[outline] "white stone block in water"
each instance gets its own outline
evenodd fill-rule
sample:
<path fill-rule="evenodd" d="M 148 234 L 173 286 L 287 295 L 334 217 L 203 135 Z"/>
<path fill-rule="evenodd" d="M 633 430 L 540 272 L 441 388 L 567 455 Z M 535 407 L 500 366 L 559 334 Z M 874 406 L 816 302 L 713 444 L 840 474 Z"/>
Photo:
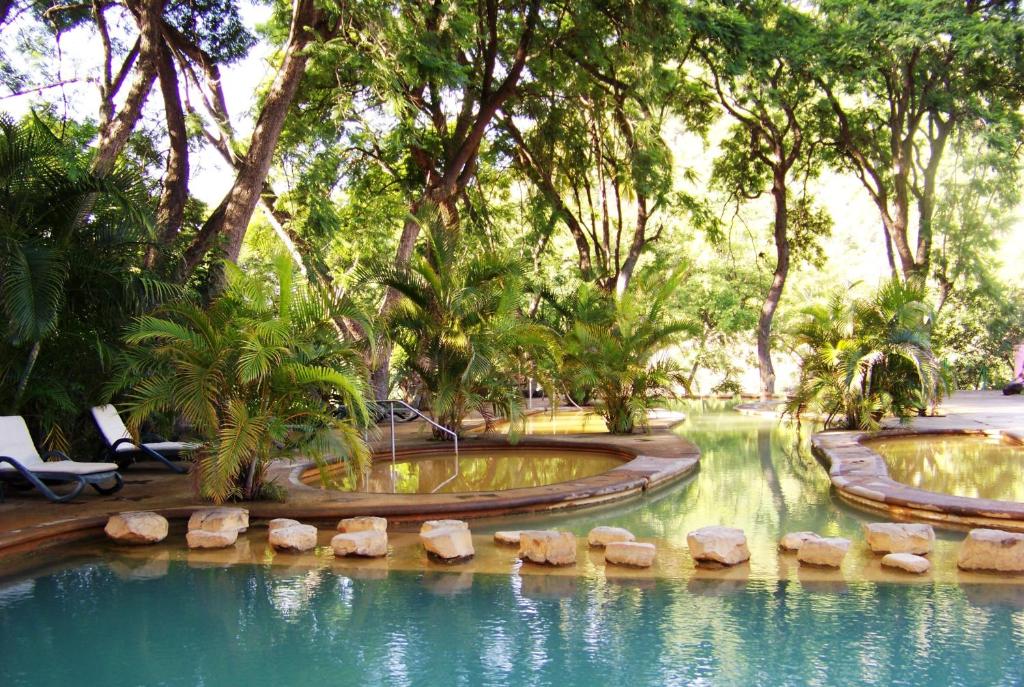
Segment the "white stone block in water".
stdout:
<path fill-rule="evenodd" d="M 930 561 L 922 556 L 909 553 L 888 553 L 881 560 L 882 566 L 900 569 L 907 572 L 918 574 L 922 574 L 926 572 L 930 569 Z"/>
<path fill-rule="evenodd" d="M 189 531 L 196 530 L 203 530 L 209 532 L 222 532 L 233 531 L 237 533 L 246 531 L 249 525 L 248 511 L 242 508 L 228 507 L 218 507 L 195 511 L 190 517 L 188 525 Z"/>
<path fill-rule="evenodd" d="M 887 523 L 864 523 L 863 528 L 866 540 L 872 551 L 876 553 L 908 553 L 920 555 L 931 553 L 935 539 L 934 529 L 928 524 L 898 523 Z"/>
<path fill-rule="evenodd" d="M 285 527 L 301 524 L 299 521 L 288 518 L 276 518 L 268 521 L 268 531 L 270 532 Z"/>
<path fill-rule="evenodd" d="M 798 551 L 805 542 L 812 539 L 821 539 L 820 535 L 813 532 L 805 531 L 800 532 L 794 532 L 785 534 L 780 541 L 779 548 L 784 551 L 789 551 L 793 552 Z"/>
<path fill-rule="evenodd" d="M 360 516 L 340 520 L 337 526 L 337 530 L 341 532 L 355 532 L 371 530 L 381 532 L 387 532 L 388 522 L 386 518 L 374 516 Z"/>
<path fill-rule="evenodd" d="M 303 524 L 296 524 L 274 529 L 269 532 L 269 543 L 276 551 L 293 552 L 304 552 L 314 549 L 317 543 L 317 528 L 311 525 Z"/>
<path fill-rule="evenodd" d="M 605 562 L 614 564 L 641 567 L 649 567 L 653 564 L 656 552 L 655 544 L 621 541 L 607 543 L 605 547 Z"/>
<path fill-rule="evenodd" d="M 499 531 L 494 533 L 494 541 L 499 544 L 512 545 L 518 545 L 520 542 L 521 531 Z"/>
<path fill-rule="evenodd" d="M 814 565 L 829 567 L 840 567 L 851 544 L 850 539 L 840 538 L 820 538 L 806 541 L 797 552 L 797 558 L 799 562 Z"/>
<path fill-rule="evenodd" d="M 622 527 L 599 526 L 592 529 L 588 534 L 588 545 L 594 547 L 603 547 L 612 542 L 630 542 L 635 541 L 635 537 L 632 533 Z"/>
<path fill-rule="evenodd" d="M 741 529 L 723 526 L 707 526 L 687 534 L 687 541 L 691 555 L 695 561 L 712 561 L 728 565 L 734 565 L 750 559 L 750 555 L 745 534 Z"/>
<path fill-rule="evenodd" d="M 214 532 L 196 529 L 187 532 L 186 537 L 187 543 L 190 548 L 196 549 L 225 548 L 234 545 L 238 537 L 238 530 L 232 530 Z"/>
<path fill-rule="evenodd" d="M 422 523 L 420 530 L 421 535 L 436 529 L 446 529 L 451 528 L 468 530 L 469 528 L 467 522 L 460 520 L 429 520 Z"/>
<path fill-rule="evenodd" d="M 574 564 L 576 560 L 576 537 L 571 533 L 552 530 L 534 531 L 521 531 L 519 557 L 532 562 L 537 563 L 561 566 Z"/>
<path fill-rule="evenodd" d="M 437 558 L 447 561 L 456 561 L 470 558 L 475 554 L 470 531 L 464 528 L 454 527 L 443 527 L 429 530 L 420 534 L 420 540 L 427 553 Z"/>
<path fill-rule="evenodd" d="M 959 568 L 967 570 L 986 570 L 1006 572 L 1024 572 L 1024 534 L 992 529 L 981 528 L 970 531 L 960 548 L 957 563 Z"/>
<path fill-rule="evenodd" d="M 154 512 L 125 512 L 109 517 L 105 527 L 105 532 L 110 538 L 122 543 L 139 544 L 146 544 L 160 542 L 167 536 L 169 527 L 167 519 Z"/>
<path fill-rule="evenodd" d="M 387 555 L 388 540 L 386 532 L 369 529 L 342 533 L 335 535 L 331 541 L 332 550 L 336 556 L 351 556 L 378 557 Z"/>

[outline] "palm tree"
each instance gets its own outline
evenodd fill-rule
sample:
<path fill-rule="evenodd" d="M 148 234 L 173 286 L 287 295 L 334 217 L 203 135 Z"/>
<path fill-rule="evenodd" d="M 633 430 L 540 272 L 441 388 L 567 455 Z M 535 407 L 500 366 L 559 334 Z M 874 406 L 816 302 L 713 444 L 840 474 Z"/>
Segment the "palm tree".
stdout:
<path fill-rule="evenodd" d="M 59 139 L 37 118 L 20 124 L 0 114 L 0 304 L 8 322 L 0 347 L 0 404 L 6 412 L 25 414 L 34 428 L 49 436 L 51 443 L 61 447 L 70 424 L 95 397 L 104 379 L 104 370 L 121 327 L 136 314 L 177 292 L 175 288 L 137 269 L 151 235 L 150 198 L 139 177 L 121 168 L 101 178 L 89 173 L 86 153 Z"/>
<path fill-rule="evenodd" d="M 685 373 L 667 351 L 681 333 L 693 331 L 689 323 L 674 319 L 669 307 L 682 278 L 678 271 L 653 289 L 645 289 L 643 276 L 621 294 L 610 294 L 584 284 L 569 302 L 557 306 L 570 323 L 562 340 L 565 355 L 563 373 L 572 389 L 590 389 L 596 400 L 596 407 L 604 417 L 609 431 L 621 434 L 632 433 L 636 426 L 646 427 L 648 409 L 675 396 L 677 387 L 684 385 Z"/>
<path fill-rule="evenodd" d="M 876 430 L 883 416 L 894 415 L 902 420 L 937 404 L 947 385 L 941 362 L 932 349 L 930 335 L 934 322 L 923 285 L 893 278 L 885 282 L 869 299 L 849 301 L 844 294 L 836 294 L 826 303 L 804 309 L 804 318 L 795 331 L 797 342 L 805 347 L 797 389 L 787 406 L 787 412 L 797 417 L 808 410 L 824 416 L 826 426 L 840 425 L 849 429 Z"/>
<path fill-rule="evenodd" d="M 524 318 L 519 311 L 524 299 L 524 263 L 518 259 L 486 249 L 475 249 L 457 227 L 446 227 L 434 211 L 419 220 L 424 228 L 425 245 L 405 269 L 379 266 L 367 277 L 401 294 L 401 300 L 384 323 L 394 341 L 407 353 L 407 365 L 421 381 L 425 402 L 437 423 L 460 435 L 465 417 L 473 411 L 481 413 L 488 424 L 499 415 L 517 424 L 522 412 L 522 397 L 512 378 L 523 356 L 549 354 L 554 343 L 549 330 Z M 447 436 L 435 431 L 438 439 Z"/>
<path fill-rule="evenodd" d="M 206 309 L 187 301 L 171 304 L 152 315 L 139 317 L 129 326 L 124 340 L 128 347 L 120 359 L 117 376 L 108 389 L 110 395 L 126 389 L 130 428 L 136 428 L 154 413 L 178 412 L 203 441 L 198 454 L 200 495 L 219 503 L 232 498 L 249 500 L 271 494 L 264 486 L 264 472 L 271 459 L 284 451 L 299 450 L 321 462 L 334 455 L 350 462 L 354 470 L 368 467 L 368 452 L 359 430 L 367 424 L 365 353 L 355 344 L 343 340 L 333 325 L 333 316 L 359 317 L 352 307 L 295 278 L 289 256 L 275 257 L 272 274 L 246 273 L 227 263 L 228 289 Z M 350 412 L 343 422 L 333 417 L 326 399 L 337 394 Z"/>

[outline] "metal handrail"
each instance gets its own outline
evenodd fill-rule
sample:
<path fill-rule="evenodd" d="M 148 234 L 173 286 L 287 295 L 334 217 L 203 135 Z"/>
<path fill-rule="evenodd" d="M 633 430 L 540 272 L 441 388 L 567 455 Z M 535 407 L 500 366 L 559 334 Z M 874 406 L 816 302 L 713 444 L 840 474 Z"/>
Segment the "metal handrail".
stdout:
<path fill-rule="evenodd" d="M 454 442 L 455 464 L 455 473 L 434 488 L 430 493 L 434 493 L 458 477 L 460 473 L 459 467 L 458 434 L 450 429 L 437 423 L 422 413 L 418 409 L 399 399 L 384 399 L 375 402 L 379 404 L 385 403 L 389 404 L 392 468 L 392 480 L 394 480 L 395 471 L 396 451 L 396 442 L 394 422 L 395 403 L 411 411 L 416 415 L 438 430 L 452 436 Z M 394 482 L 392 487 L 394 490 Z"/>

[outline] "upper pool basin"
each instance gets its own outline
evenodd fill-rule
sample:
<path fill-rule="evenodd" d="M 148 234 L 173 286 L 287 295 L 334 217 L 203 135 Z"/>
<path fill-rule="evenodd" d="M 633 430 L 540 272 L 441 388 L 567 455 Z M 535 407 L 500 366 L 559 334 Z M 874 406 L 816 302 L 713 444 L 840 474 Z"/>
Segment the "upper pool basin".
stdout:
<path fill-rule="evenodd" d="M 964 497 L 1024 502 L 1024 446 L 1006 442 L 996 437 L 948 434 L 900 437 L 870 441 L 865 444 L 884 457 L 891 479 L 917 488 Z"/>
<path fill-rule="evenodd" d="M 393 466 L 389 460 L 375 463 L 364 483 L 362 479 L 358 485 L 345 464 L 332 465 L 327 472 L 328 485 L 339 490 L 379 493 L 452 493 L 490 491 L 541 486 L 583 478 L 602 473 L 623 464 L 624 459 L 616 454 L 591 450 L 547 449 L 516 447 L 462 448 L 460 452 L 456 477 L 454 455 L 448 445 L 434 453 L 400 458 Z M 304 480 L 309 484 L 318 484 L 321 476 L 313 470 Z"/>

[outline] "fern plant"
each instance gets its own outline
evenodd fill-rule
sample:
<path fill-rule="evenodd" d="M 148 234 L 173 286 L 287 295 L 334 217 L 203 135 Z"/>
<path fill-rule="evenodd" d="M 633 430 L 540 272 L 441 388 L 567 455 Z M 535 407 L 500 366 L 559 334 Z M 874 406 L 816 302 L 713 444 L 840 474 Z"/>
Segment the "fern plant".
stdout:
<path fill-rule="evenodd" d="M 219 503 L 228 500 L 251 500 L 265 494 L 265 471 L 273 457 L 299 451 L 323 463 L 330 457 L 346 460 L 356 472 L 368 466 L 368 452 L 359 430 L 367 424 L 365 352 L 355 343 L 344 340 L 333 325 L 332 316 L 359 317 L 350 306 L 296 278 L 287 255 L 274 258 L 272 274 L 246 273 L 227 263 L 228 288 L 207 309 L 186 301 L 171 304 L 151 315 L 139 317 L 128 327 L 124 340 L 127 345 L 109 393 L 125 392 L 130 427 L 135 428 L 155 413 L 178 413 L 200 438 L 197 472 L 199 495 Z M 341 422 L 331 414 L 326 398 L 338 395 L 349 410 L 349 418 Z"/>

